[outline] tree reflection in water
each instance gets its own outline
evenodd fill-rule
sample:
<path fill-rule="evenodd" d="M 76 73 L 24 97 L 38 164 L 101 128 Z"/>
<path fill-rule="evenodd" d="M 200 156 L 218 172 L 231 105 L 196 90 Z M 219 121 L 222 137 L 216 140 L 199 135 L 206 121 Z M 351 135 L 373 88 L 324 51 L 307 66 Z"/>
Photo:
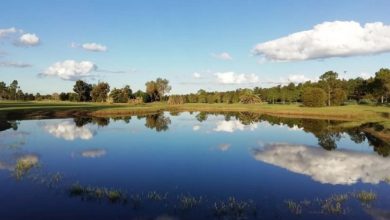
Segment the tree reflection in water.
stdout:
<path fill-rule="evenodd" d="M 224 121 L 229 121 L 232 119 L 238 120 L 241 124 L 247 126 L 262 122 L 267 122 L 271 125 L 281 125 L 286 126 L 292 129 L 299 129 L 312 134 L 317 138 L 319 146 L 326 150 L 333 150 L 337 149 L 337 142 L 339 142 L 343 134 L 347 134 L 353 142 L 359 144 L 365 141 L 380 155 L 386 157 L 390 155 L 390 145 L 386 139 L 381 138 L 381 134 L 386 134 L 390 132 L 381 126 L 374 123 L 368 123 L 358 127 L 348 128 L 344 128 L 338 125 L 343 122 L 338 121 L 328 120 L 277 117 L 263 114 L 248 112 L 198 112 L 195 117 L 200 123 L 208 120 L 209 116 L 224 116 Z M 159 112 L 154 114 L 138 115 L 136 119 L 145 119 L 145 127 L 149 128 L 158 132 L 167 131 L 172 120 L 163 112 Z M 131 116 L 120 116 L 116 117 L 77 117 L 72 119 L 77 127 L 82 127 L 88 124 L 98 125 L 100 127 L 108 126 L 111 119 L 115 121 L 120 120 L 130 124 Z M 9 129 L 18 130 L 18 121 L 0 120 L 0 131 Z M 175 117 L 181 113 L 178 112 L 170 112 L 170 115 Z"/>

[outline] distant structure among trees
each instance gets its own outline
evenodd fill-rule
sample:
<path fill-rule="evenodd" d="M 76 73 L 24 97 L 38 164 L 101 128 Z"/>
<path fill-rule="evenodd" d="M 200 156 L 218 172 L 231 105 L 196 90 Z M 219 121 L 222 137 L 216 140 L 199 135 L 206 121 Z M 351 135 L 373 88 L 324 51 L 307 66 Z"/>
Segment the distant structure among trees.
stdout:
<path fill-rule="evenodd" d="M 253 104 L 264 102 L 271 104 L 282 104 L 301 103 L 305 106 L 315 107 L 328 106 L 336 106 L 350 103 L 363 104 L 386 104 L 390 103 L 390 69 L 382 68 L 375 73 L 375 76 L 368 79 L 359 78 L 349 79 L 340 79 L 338 73 L 332 71 L 328 71 L 321 75 L 318 82 L 307 81 L 299 84 L 290 83 L 286 85 L 279 85 L 268 88 L 255 87 L 254 89 L 238 89 L 233 91 L 217 92 L 208 92 L 202 89 L 195 93 L 180 95 L 166 95 L 172 90 L 167 79 L 158 78 L 154 80 L 146 82 L 145 87 L 145 91 L 139 90 L 134 93 L 128 84 L 121 88 L 113 88 L 112 90 L 107 82 L 103 82 L 93 85 L 81 80 L 76 81 L 72 92 L 64 92 L 47 95 L 23 93 L 19 86 L 18 81 L 14 80 L 8 86 L 5 82 L 0 82 L 0 100 L 23 100 L 27 101 L 34 100 L 52 100 L 90 102 L 134 103 L 146 103 L 151 102 L 166 101 L 170 104 L 197 103 L 224 103 L 229 104 L 234 103 Z"/>

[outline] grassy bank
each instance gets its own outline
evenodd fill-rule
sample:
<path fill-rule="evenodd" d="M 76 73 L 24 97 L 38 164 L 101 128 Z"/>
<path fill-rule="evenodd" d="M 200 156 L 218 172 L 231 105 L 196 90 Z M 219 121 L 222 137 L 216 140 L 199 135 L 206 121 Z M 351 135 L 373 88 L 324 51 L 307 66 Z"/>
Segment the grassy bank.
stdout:
<path fill-rule="evenodd" d="M 219 112 L 250 112 L 266 114 L 283 117 L 293 117 L 318 119 L 341 120 L 346 121 L 343 126 L 357 126 L 365 123 L 372 122 L 378 123 L 382 125 L 386 128 L 390 129 L 390 107 L 380 106 L 356 105 L 341 106 L 316 108 L 302 107 L 298 105 L 282 105 L 260 104 L 207 104 L 191 103 L 180 105 L 169 105 L 165 103 L 131 104 L 84 103 L 64 102 L 0 102 L 0 114 L 8 113 L 13 115 L 26 114 L 32 117 L 47 116 L 85 115 L 100 116 L 110 116 L 127 115 L 160 111 L 196 111 Z"/>

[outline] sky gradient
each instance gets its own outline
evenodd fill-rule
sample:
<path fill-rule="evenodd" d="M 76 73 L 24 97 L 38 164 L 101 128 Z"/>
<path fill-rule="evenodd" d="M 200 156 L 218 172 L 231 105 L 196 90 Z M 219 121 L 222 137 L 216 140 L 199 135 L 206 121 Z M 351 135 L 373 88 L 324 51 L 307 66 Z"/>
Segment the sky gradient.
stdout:
<path fill-rule="evenodd" d="M 208 90 L 227 90 L 243 87 L 263 86 L 268 87 L 276 83 L 297 82 L 309 79 L 314 80 L 325 71 L 332 70 L 339 72 L 342 77 L 372 76 L 380 68 L 389 67 L 390 55 L 390 1 L 386 0 L 326 0 L 315 1 L 305 0 L 296 1 L 290 0 L 263 1 L 241 0 L 207 0 L 182 1 L 178 0 L 154 1 L 104 1 L 100 0 L 32 1 L 1 1 L 2 12 L 0 14 L 0 80 L 8 83 L 17 78 L 23 91 L 46 93 L 71 91 L 75 80 L 80 78 L 89 82 L 108 81 L 112 87 L 120 87 L 129 84 L 133 90 L 145 89 L 145 82 L 160 77 L 167 78 L 172 84 L 172 93 L 184 93 L 195 92 L 202 88 Z M 287 37 L 295 33 L 310 30 L 294 37 Z M 284 53 L 275 56 L 275 50 Z"/>

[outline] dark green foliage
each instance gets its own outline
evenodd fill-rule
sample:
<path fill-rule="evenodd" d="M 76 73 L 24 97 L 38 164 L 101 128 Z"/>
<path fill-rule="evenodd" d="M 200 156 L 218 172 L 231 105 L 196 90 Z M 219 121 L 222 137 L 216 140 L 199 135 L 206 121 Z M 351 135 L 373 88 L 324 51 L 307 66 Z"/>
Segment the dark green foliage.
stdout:
<path fill-rule="evenodd" d="M 74 92 L 78 94 L 79 98 L 78 96 L 79 100 L 78 101 L 84 102 L 91 101 L 92 97 L 91 98 L 92 85 L 85 82 L 81 80 L 77 80 L 75 84 L 73 90 Z"/>
<path fill-rule="evenodd" d="M 111 91 L 110 96 L 110 97 L 114 103 L 126 103 L 131 99 L 134 97 L 130 88 L 128 85 L 121 89 L 117 89 L 115 88 Z"/>
<path fill-rule="evenodd" d="M 313 107 L 320 107 L 325 106 L 325 103 L 327 99 L 327 96 L 324 90 L 320 88 L 306 88 L 303 93 L 303 104 L 304 106 Z"/>

